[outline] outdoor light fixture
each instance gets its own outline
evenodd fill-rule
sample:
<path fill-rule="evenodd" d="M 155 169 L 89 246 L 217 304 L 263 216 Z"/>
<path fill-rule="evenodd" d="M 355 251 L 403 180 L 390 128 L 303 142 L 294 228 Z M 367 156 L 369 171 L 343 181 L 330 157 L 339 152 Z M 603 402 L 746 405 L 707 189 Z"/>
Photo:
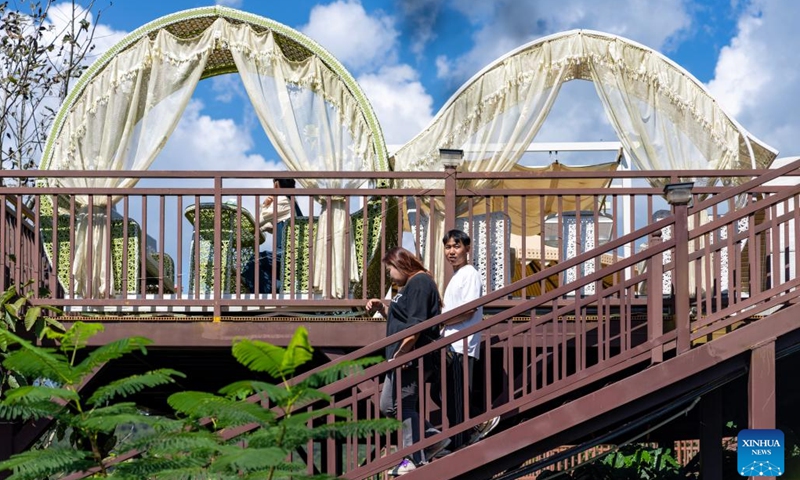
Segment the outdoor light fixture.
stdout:
<path fill-rule="evenodd" d="M 458 167 L 462 163 L 464 154 L 463 150 L 449 149 L 440 149 L 439 151 L 442 164 L 446 167 Z"/>
<path fill-rule="evenodd" d="M 587 225 L 593 225 L 596 230 L 598 245 L 606 244 L 611 239 L 613 232 L 613 220 L 608 214 L 600 213 L 596 218 L 593 211 L 583 211 L 579 212 L 569 211 L 561 214 L 561 229 L 568 232 L 568 226 L 577 224 L 577 217 L 580 216 L 581 230 L 584 236 L 587 232 Z M 545 217 L 544 224 L 544 242 L 547 246 L 558 247 L 560 234 L 559 227 L 559 214 L 551 214 Z M 563 234 L 565 241 L 568 239 L 568 234 Z"/>
<path fill-rule="evenodd" d="M 692 200 L 692 194 L 693 182 L 687 182 L 683 183 L 666 184 L 663 190 L 667 201 L 671 205 L 688 205 Z"/>

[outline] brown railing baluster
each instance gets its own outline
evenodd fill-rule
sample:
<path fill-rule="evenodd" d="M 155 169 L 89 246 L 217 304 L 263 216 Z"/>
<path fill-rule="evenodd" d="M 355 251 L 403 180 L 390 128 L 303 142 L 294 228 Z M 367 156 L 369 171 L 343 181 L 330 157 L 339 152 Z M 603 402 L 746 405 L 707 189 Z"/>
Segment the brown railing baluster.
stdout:
<path fill-rule="evenodd" d="M 673 235 L 675 239 L 674 272 L 675 322 L 678 336 L 677 343 L 677 349 L 679 354 L 689 350 L 690 344 L 689 291 L 689 258 L 688 245 L 689 241 L 688 206 L 684 205 L 674 205 L 673 209 L 675 217 Z"/>
<path fill-rule="evenodd" d="M 663 254 L 659 252 L 650 257 L 647 262 L 647 270 L 648 274 L 647 287 L 647 308 L 648 342 L 660 337 L 663 333 L 663 297 L 662 290 L 663 268 Z M 660 345 L 652 349 L 651 354 L 651 363 L 657 363 L 663 362 L 663 349 Z M 649 245 L 650 248 L 657 249 L 662 242 L 660 229 L 651 235 Z"/>

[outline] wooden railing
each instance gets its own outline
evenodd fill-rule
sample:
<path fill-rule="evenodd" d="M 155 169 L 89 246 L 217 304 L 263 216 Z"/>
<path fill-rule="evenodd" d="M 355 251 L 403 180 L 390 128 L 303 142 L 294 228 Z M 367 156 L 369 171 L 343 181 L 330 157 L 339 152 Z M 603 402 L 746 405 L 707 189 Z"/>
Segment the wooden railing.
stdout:
<path fill-rule="evenodd" d="M 794 274 L 774 275 L 778 271 L 797 271 L 797 257 L 788 255 L 785 234 L 798 231 L 798 187 L 770 187 L 765 182 L 794 172 L 800 165 L 791 165 L 731 188 L 709 187 L 695 190 L 693 207 L 676 207 L 657 222 L 648 221 L 658 207 L 659 190 L 651 187 L 502 192 L 455 189 L 445 211 L 446 224 L 455 225 L 457 198 L 487 202 L 498 197 L 502 206 L 514 195 L 558 205 L 553 212 L 562 216 L 565 196 L 589 197 L 598 215 L 604 202 L 616 225 L 607 244 L 568 254 L 559 249 L 557 262 L 495 288 L 488 288 L 485 297 L 339 358 L 343 361 L 382 353 L 385 346 L 482 305 L 489 314 L 482 323 L 405 355 L 401 361 L 372 366 L 359 376 L 351 377 L 323 388 L 332 397 L 332 406 L 350 410 L 356 418 L 378 418 L 380 379 L 392 370 L 399 375 L 402 365 L 411 364 L 409 372 L 423 385 L 427 374 L 422 367 L 422 357 L 430 357 L 443 368 L 448 345 L 480 331 L 485 339 L 480 351 L 486 368 L 478 378 L 484 410 L 457 425 L 447 425 L 447 411 L 420 398 L 421 422 L 438 412 L 443 432 L 391 453 L 391 436 L 373 436 L 362 442 L 352 438 L 309 443 L 302 457 L 321 460 L 308 463 L 307 472 L 322 472 L 362 479 L 386 470 L 406 456 L 496 416 L 511 416 L 548 408 L 552 401 L 561 402 L 598 383 L 605 383 L 691 349 L 701 342 L 713 342 L 742 323 L 752 322 L 794 301 L 800 296 L 800 282 Z M 130 219 L 133 198 L 142 198 L 141 238 L 156 224 L 161 255 L 170 252 L 165 246 L 167 217 L 181 222 L 183 206 L 213 196 L 215 213 L 220 213 L 223 197 L 233 196 L 236 226 L 241 227 L 246 199 L 257 205 L 264 196 L 280 193 L 272 189 L 223 188 L 223 174 L 211 173 L 214 188 L 106 190 L 22 189 L 4 193 L 32 196 L 32 225 L 40 229 L 42 196 L 70 198 L 67 212 L 76 214 L 73 194 L 123 195 L 121 218 Z M 354 290 L 347 299 L 302 298 L 295 292 L 283 297 L 251 298 L 242 293 L 240 280 L 235 280 L 236 291 L 224 294 L 216 283 L 210 299 L 186 291 L 185 281 L 176 273 L 175 295 L 164 293 L 163 265 L 159 263 L 158 292 L 135 298 L 139 305 L 209 305 L 217 309 L 244 308 L 258 303 L 276 307 L 310 306 L 335 308 L 360 306 L 368 289 Z M 436 198 L 445 198 L 446 190 L 414 191 L 399 189 L 329 190 L 305 189 L 296 191 L 302 206 L 317 214 L 313 198 L 342 196 L 349 202 L 358 197 L 365 204 L 378 201 L 383 222 L 376 252 L 390 248 L 390 231 L 405 232 L 408 219 L 398 211 L 408 196 L 417 204 L 437 205 Z M 72 298 L 70 286 L 63 297 L 51 296 L 45 300 L 67 306 L 124 305 L 131 298 L 86 299 Z M 222 246 L 220 219 L 214 218 L 213 248 Z M 150 197 L 157 199 L 156 223 L 147 217 Z M 592 262 L 595 268 L 570 277 L 568 271 Z M 379 268 L 379 292 L 387 289 L 384 271 Z M 174 173 L 148 172 L 143 177 L 178 176 Z M 232 237 L 237 246 L 243 243 L 241 228 Z M 176 240 L 186 238 L 185 227 L 178 226 Z M 224 432 L 231 439 L 249 427 Z M 177 255 L 177 272 L 184 271 L 182 255 Z M 769 264 L 769 275 L 752 275 Z M 368 174 L 347 173 L 347 177 L 370 178 Z M 171 196 L 178 208 L 166 209 Z M 750 276 L 742 274 L 744 263 L 749 266 Z M 474 399 L 464 398 L 466 412 Z M 399 209 L 395 216 L 389 211 L 393 203 Z M 538 220 L 543 224 L 546 220 L 543 209 Z M 197 223 L 191 235 L 199 239 Z M 719 287 L 727 279 L 727 293 Z M 680 172 L 698 177 L 702 172 Z M 713 220 L 705 219 L 704 213 L 713 213 Z M 718 258 L 727 258 L 727 270 Z M 631 171 L 617 176 L 638 176 Z M 397 180 L 402 174 L 385 174 Z M 525 219 L 515 225 L 522 230 Z M 420 244 L 419 235 L 410 242 Z M 603 263 L 604 254 L 613 260 Z M 538 294 L 529 294 L 538 285 Z"/>
<path fill-rule="evenodd" d="M 366 478 L 386 470 L 399 463 L 402 458 L 497 416 L 508 417 L 548 408 L 552 401 L 561 404 L 593 385 L 603 385 L 674 356 L 679 356 L 701 342 L 715 342 L 743 323 L 751 323 L 798 300 L 800 281 L 793 276 L 770 276 L 767 282 L 752 277 L 746 286 L 738 273 L 727 273 L 742 293 L 714 291 L 711 275 L 687 281 L 690 271 L 709 270 L 710 255 L 721 255 L 726 248 L 730 259 L 746 250 L 762 260 L 749 260 L 752 269 L 782 252 L 776 236 L 796 226 L 796 209 L 787 209 L 785 214 L 775 213 L 799 197 L 800 187 L 782 191 L 742 206 L 709 223 L 692 225 L 687 220 L 707 208 L 715 209 L 743 194 L 751 194 L 767 181 L 792 170 L 788 168 L 766 174 L 760 178 L 671 214 L 655 223 L 609 241 L 606 245 L 580 254 L 437 317 L 338 359 L 343 361 L 381 353 L 386 346 L 482 305 L 490 305 L 553 275 L 562 275 L 569 269 L 597 258 L 598 254 L 630 244 L 635 239 L 649 237 L 653 240 L 646 249 L 529 299 L 522 300 L 459 333 L 410 352 L 396 362 L 379 364 L 368 369 L 361 375 L 343 380 L 322 389 L 334 399 L 329 406 L 347 409 L 357 418 L 377 418 L 381 378 L 388 373 L 410 375 L 421 384 L 431 380 L 422 359 L 431 356 L 445 373 L 445 355 L 451 342 L 465 342 L 470 334 L 481 332 L 485 341 L 480 352 L 486 366 L 479 379 L 485 410 L 457 425 L 447 425 L 447 406 L 432 405 L 425 397 L 419 397 L 420 431 L 425 431 L 424 422 L 438 411 L 442 432 L 424 439 L 409 447 L 391 451 L 392 437 L 375 435 L 362 442 L 355 439 L 309 443 L 304 458 L 322 458 L 322 462 L 308 462 L 308 473 L 325 472 L 351 478 Z M 666 227 L 686 233 L 663 240 L 659 237 Z M 670 273 L 670 295 L 663 295 L 664 273 Z M 636 303 L 645 282 L 651 292 L 642 303 Z M 749 219 L 748 232 L 732 233 L 744 219 Z M 724 242 L 716 239 L 721 228 L 731 233 Z M 592 294 L 574 294 L 589 285 L 597 287 Z M 247 428 L 241 428 L 225 433 L 232 438 Z M 469 413 L 471 398 L 464 398 L 464 411 Z M 664 264 L 663 257 L 669 251 L 674 260 Z M 642 263 L 648 267 L 642 272 L 632 267 Z M 610 274 L 619 280 L 602 283 Z"/>
<path fill-rule="evenodd" d="M 659 210 L 669 210 L 660 190 L 645 183 L 645 178 L 660 178 L 662 182 L 678 180 L 675 172 L 554 173 L 526 176 L 514 175 L 514 179 L 548 180 L 550 185 L 589 178 L 609 183 L 605 188 L 568 187 L 501 190 L 468 188 L 471 181 L 509 177 L 510 173 L 460 173 L 268 172 L 224 172 L 46 172 L 24 173 L 3 171 L 1 177 L 40 177 L 40 187 L 3 187 L 0 193 L 6 207 L 3 246 L 6 257 L 17 259 L 16 273 L 47 288 L 48 294 L 34 300 L 59 306 L 73 314 L 107 312 L 116 314 L 158 310 L 212 316 L 268 311 L 361 311 L 366 298 L 385 295 L 390 286 L 379 259 L 387 249 L 399 244 L 411 249 L 428 248 L 425 261 L 443 283 L 450 272 L 439 263 L 437 249 L 444 228 L 458 226 L 472 230 L 487 293 L 503 290 L 516 278 L 528 278 L 541 271 L 536 281 L 494 297 L 489 308 L 511 308 L 582 275 L 603 270 L 604 274 L 578 292 L 584 296 L 609 285 L 624 289 L 630 306 L 646 306 L 643 258 L 634 256 L 658 229 L 666 243 L 667 221 L 645 230 Z M 723 308 L 723 299 L 701 295 L 726 287 L 736 299 L 759 293 L 764 287 L 749 280 L 748 275 L 760 278 L 769 265 L 768 280 L 788 263 L 768 254 L 782 245 L 778 235 L 769 235 L 771 221 L 791 215 L 791 207 L 779 216 L 776 209 L 742 214 L 752 229 L 738 229 L 726 219 L 744 207 L 734 196 L 714 203 L 714 199 L 729 189 L 718 186 L 694 188 L 695 201 L 708 197 L 706 209 L 692 209 L 688 221 L 705 229 L 688 254 L 693 269 L 688 278 L 704 301 L 696 305 L 702 315 Z M 275 190 L 271 178 L 292 178 L 311 181 L 338 176 L 365 180 L 417 178 L 438 182 L 439 188 L 421 190 L 393 188 Z M 303 218 L 293 213 L 285 222 L 286 238 L 260 234 L 258 224 L 264 198 L 277 194 L 287 195 L 300 206 Z M 343 268 L 333 263 L 333 236 L 317 242 L 313 231 L 321 225 L 344 229 L 344 235 L 359 246 L 355 249 L 345 248 L 340 257 L 348 270 L 345 293 L 339 297 L 323 293 Z M 86 188 L 46 186 L 66 177 L 109 178 L 139 178 L 136 188 Z M 741 181 L 764 171 L 716 172 L 686 172 L 681 176 L 722 178 Z M 321 208 L 338 200 L 350 216 L 349 224 L 339 227 Z M 746 192 L 752 199 L 788 192 L 791 188 L 756 185 Z M 94 203 L 93 218 L 111 234 L 81 227 L 89 198 Z M 94 247 L 84 251 L 84 269 L 75 268 L 76 246 L 81 238 Z M 604 241 L 598 223 L 601 217 L 611 223 L 610 242 L 589 251 L 587 245 L 599 245 Z M 271 250 L 276 261 L 266 268 L 258 260 L 259 250 Z M 550 269 L 591 251 L 591 258 L 561 270 Z M 545 230 L 542 225 L 552 225 L 553 239 L 531 236 Z M 625 177 L 642 184 L 627 188 L 616 185 Z M 27 218 L 12 221 L 16 211 L 27 207 Z M 545 306 L 553 307 L 560 301 L 557 296 Z M 624 261 L 625 268 L 607 269 Z M 27 234 L 12 229 L 23 225 Z M 88 269 L 96 273 L 82 279 Z"/>

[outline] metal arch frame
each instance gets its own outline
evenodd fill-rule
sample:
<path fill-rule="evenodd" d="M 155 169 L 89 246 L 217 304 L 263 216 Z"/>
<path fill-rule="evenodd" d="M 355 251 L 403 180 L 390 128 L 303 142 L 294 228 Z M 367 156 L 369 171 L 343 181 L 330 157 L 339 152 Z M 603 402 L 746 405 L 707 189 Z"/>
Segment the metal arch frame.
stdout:
<path fill-rule="evenodd" d="M 320 58 L 344 83 L 356 101 L 372 134 L 372 144 L 380 171 L 389 171 L 388 156 L 382 130 L 371 104 L 363 91 L 354 78 L 334 56 L 312 39 L 292 28 L 267 18 L 223 6 L 214 6 L 186 10 L 163 16 L 136 29 L 108 50 L 86 70 L 67 97 L 57 113 L 47 138 L 39 169 L 49 169 L 55 140 L 63 127 L 69 111 L 98 73 L 102 72 L 112 59 L 143 37 L 170 25 L 193 18 L 206 17 L 223 17 L 270 29 L 294 41 Z M 389 181 L 383 180 L 378 182 L 380 187 L 388 186 Z"/>

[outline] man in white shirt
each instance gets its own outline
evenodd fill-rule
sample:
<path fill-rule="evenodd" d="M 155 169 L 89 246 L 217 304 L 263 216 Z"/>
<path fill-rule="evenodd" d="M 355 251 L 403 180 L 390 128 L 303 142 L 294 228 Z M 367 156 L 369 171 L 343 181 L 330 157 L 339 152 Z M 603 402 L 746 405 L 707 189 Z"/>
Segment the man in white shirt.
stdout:
<path fill-rule="evenodd" d="M 447 362 L 447 395 L 448 419 L 451 426 L 464 421 L 463 387 L 465 373 L 469 390 L 471 418 L 483 411 L 477 403 L 481 400 L 472 395 L 474 361 L 480 357 L 481 332 L 478 332 L 451 344 Z M 445 290 L 443 301 L 443 313 L 454 309 L 481 297 L 483 292 L 483 288 L 480 274 L 468 260 L 471 242 L 470 237 L 463 231 L 455 229 L 448 232 L 443 239 L 445 257 L 454 269 L 454 274 Z M 456 334 L 480 322 L 484 316 L 482 306 L 455 317 L 445 322 L 442 335 L 446 337 Z M 454 437 L 452 447 L 456 448 L 479 440 L 489 433 L 500 421 L 497 417 L 478 425 L 471 434 Z M 433 388 L 435 397 L 440 395 L 440 388 Z M 464 371 L 465 359 L 466 354 L 466 371 Z M 439 380 L 434 379 L 434 387 Z"/>

